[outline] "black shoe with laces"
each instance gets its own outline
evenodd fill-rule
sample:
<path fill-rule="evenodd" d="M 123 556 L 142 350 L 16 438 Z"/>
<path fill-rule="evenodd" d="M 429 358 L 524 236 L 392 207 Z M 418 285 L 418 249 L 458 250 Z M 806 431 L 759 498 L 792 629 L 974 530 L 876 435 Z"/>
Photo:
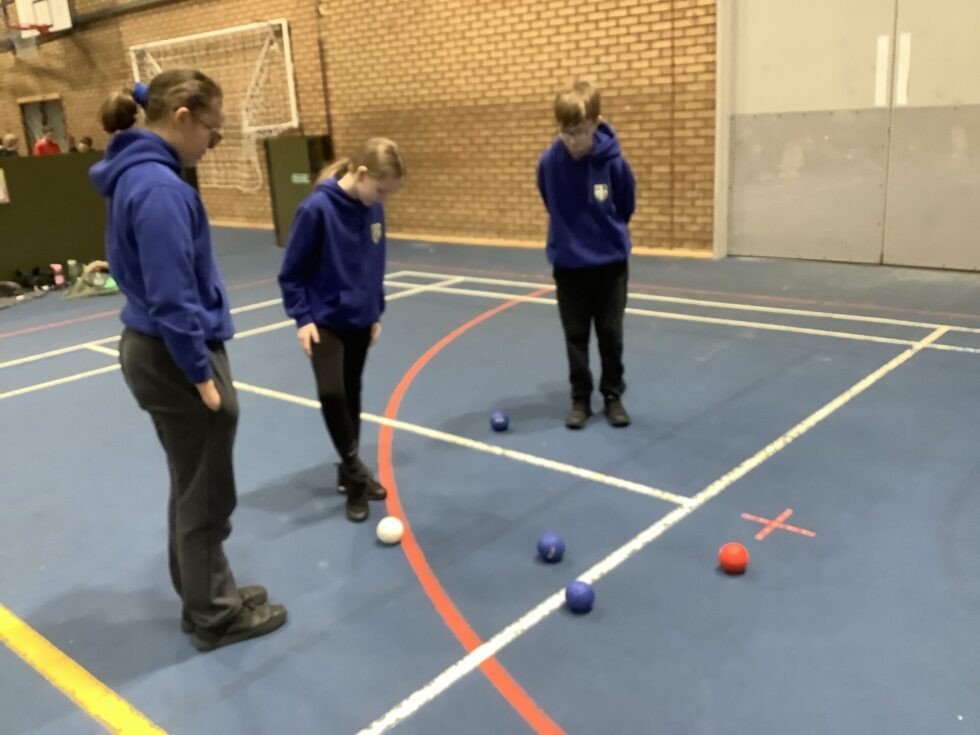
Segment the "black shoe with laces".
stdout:
<path fill-rule="evenodd" d="M 386 488 L 371 475 L 365 466 L 365 471 L 368 472 L 367 483 L 367 494 L 368 500 L 375 501 L 381 501 L 386 499 L 388 494 Z M 340 494 L 346 494 L 347 490 L 341 470 L 341 466 L 338 462 L 337 467 L 337 489 Z"/>
<path fill-rule="evenodd" d="M 338 487 L 343 487 L 347 498 L 345 511 L 348 519 L 353 522 L 363 522 L 369 517 L 368 494 L 369 482 L 371 478 L 370 474 L 366 467 L 359 460 L 351 467 L 341 464 L 338 470 Z"/>
<path fill-rule="evenodd" d="M 268 597 L 266 588 L 259 585 L 252 585 L 238 588 L 238 594 L 242 601 L 243 605 L 254 607 L 265 603 Z M 194 632 L 195 626 L 188 612 L 186 610 L 182 612 L 181 621 L 181 628 L 182 632 L 189 634 Z"/>
<path fill-rule="evenodd" d="M 608 396 L 605 400 L 604 414 L 611 425 L 618 428 L 629 426 L 631 422 L 630 416 L 624 407 L 619 397 L 612 396 Z"/>
<path fill-rule="evenodd" d="M 580 399 L 574 399 L 571 408 L 566 416 L 565 423 L 567 428 L 576 430 L 584 428 L 590 416 L 592 415 L 591 408 L 588 401 Z"/>
<path fill-rule="evenodd" d="M 263 604 L 255 606 L 244 605 L 236 616 L 226 623 L 215 628 L 195 628 L 191 638 L 192 644 L 200 651 L 209 651 L 270 633 L 282 626 L 286 620 L 287 612 L 285 606 L 274 604 Z"/>

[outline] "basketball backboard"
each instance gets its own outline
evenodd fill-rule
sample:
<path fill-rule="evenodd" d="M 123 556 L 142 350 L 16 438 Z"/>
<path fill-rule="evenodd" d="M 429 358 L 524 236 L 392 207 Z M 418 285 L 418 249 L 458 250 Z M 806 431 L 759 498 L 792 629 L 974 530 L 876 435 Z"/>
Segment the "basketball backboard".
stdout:
<path fill-rule="evenodd" d="M 50 32 L 57 32 L 71 29 L 73 25 L 69 2 L 69 0 L 16 0 L 17 26 L 48 26 Z M 21 35 L 25 38 L 31 38 L 40 34 L 37 30 L 22 30 Z"/>

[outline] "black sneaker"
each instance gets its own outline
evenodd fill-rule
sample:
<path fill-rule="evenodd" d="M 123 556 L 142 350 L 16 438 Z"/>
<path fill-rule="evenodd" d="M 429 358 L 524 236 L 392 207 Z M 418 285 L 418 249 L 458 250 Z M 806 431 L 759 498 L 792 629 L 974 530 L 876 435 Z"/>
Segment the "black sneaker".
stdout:
<path fill-rule="evenodd" d="M 266 588 L 258 585 L 238 587 L 238 593 L 244 606 L 245 605 L 254 607 L 265 603 L 268 597 Z M 181 628 L 182 632 L 189 634 L 195 631 L 195 625 L 186 610 L 182 612 L 181 621 Z"/>
<path fill-rule="evenodd" d="M 610 396 L 605 399 L 604 413 L 609 423 L 615 427 L 625 427 L 630 425 L 631 419 L 619 398 Z"/>
<path fill-rule="evenodd" d="M 565 420 L 565 424 L 567 428 L 576 430 L 584 428 L 588 419 L 592 414 L 590 405 L 587 401 L 575 398 Z"/>
<path fill-rule="evenodd" d="M 255 607 L 244 605 L 239 613 L 229 622 L 217 628 L 208 629 L 196 628 L 191 637 L 192 644 L 200 651 L 209 651 L 270 633 L 281 627 L 286 621 L 287 612 L 285 606 L 274 604 L 262 604 Z"/>
<path fill-rule="evenodd" d="M 367 481 L 367 496 L 370 501 L 381 501 L 386 499 L 388 494 L 386 488 L 369 474 Z M 348 491 L 340 468 L 339 462 L 337 465 L 337 489 L 339 493 L 344 494 Z"/>
<path fill-rule="evenodd" d="M 366 491 L 356 494 L 348 494 L 345 509 L 346 515 L 349 520 L 353 522 L 358 523 L 366 521 L 370 514 Z"/>
<path fill-rule="evenodd" d="M 343 487 L 347 496 L 346 509 L 347 518 L 353 522 L 363 522 L 369 517 L 368 494 L 369 481 L 371 477 L 364 464 L 359 462 L 354 469 L 348 470 L 342 463 L 338 469 L 338 487 Z"/>
<path fill-rule="evenodd" d="M 368 478 L 367 491 L 367 496 L 370 501 L 382 501 L 386 499 L 388 495 L 387 489 L 382 485 L 373 476 Z"/>

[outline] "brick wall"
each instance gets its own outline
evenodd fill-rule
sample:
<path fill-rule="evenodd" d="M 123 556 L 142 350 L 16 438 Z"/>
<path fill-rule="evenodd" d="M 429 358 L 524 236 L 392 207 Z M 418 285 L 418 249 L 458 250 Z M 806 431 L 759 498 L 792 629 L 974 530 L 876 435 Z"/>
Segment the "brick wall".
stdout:
<path fill-rule="evenodd" d="M 577 78 L 588 78 L 603 94 L 603 114 L 616 129 L 638 180 L 638 206 L 632 229 L 636 245 L 706 249 L 711 246 L 713 188 L 715 0 L 537 0 L 406 2 L 402 0 L 350 0 L 344 3 L 297 0 L 185 0 L 94 25 L 44 47 L 38 61 L 14 60 L 11 54 L 0 55 L 0 130 L 22 130 L 15 98 L 49 93 L 62 95 L 70 129 L 77 136 L 91 134 L 101 147 L 106 139 L 94 117 L 99 103 L 111 88 L 131 81 L 126 49 L 133 44 L 283 16 L 290 21 L 303 133 L 318 134 L 328 130 L 327 103 L 337 151 L 345 152 L 370 135 L 387 135 L 403 145 L 410 168 L 410 184 L 388 205 L 392 231 L 515 240 L 541 240 L 546 222 L 534 183 L 535 162 L 554 134 L 551 101 L 557 88 Z M 250 195 L 230 190 L 205 190 L 205 200 L 214 219 L 264 224 L 271 220 L 267 189 Z M 325 48 L 326 68 L 321 65 L 320 43 Z M 105 6 L 105 0 L 77 0 Z"/>
<path fill-rule="evenodd" d="M 401 0 L 353 0 L 347 3 L 322 2 L 333 132 L 339 152 L 357 145 L 362 138 L 377 134 L 390 136 L 404 146 L 412 181 L 390 204 L 391 230 L 510 239 L 542 239 L 545 221 L 533 177 L 537 158 L 555 133 L 551 105 L 555 89 L 579 77 L 589 79 L 603 93 L 603 113 L 617 131 L 638 180 L 638 206 L 632 229 L 636 244 L 645 246 L 711 248 L 713 190 L 715 1 L 709 0 L 640 1 L 498 0 L 494 3 L 460 0 L 413 4 L 410 14 Z"/>
<path fill-rule="evenodd" d="M 303 134 L 324 134 L 327 124 L 315 4 L 301 0 L 185 0 L 125 15 L 80 29 L 63 39 L 44 44 L 36 60 L 15 59 L 11 53 L 0 55 L 0 131 L 12 130 L 24 138 L 17 99 L 45 94 L 61 95 L 68 128 L 76 138 L 86 135 L 93 137 L 96 147 L 103 148 L 108 140 L 97 118 L 98 106 L 114 88 L 133 85 L 128 48 L 133 45 L 263 20 L 286 18 L 290 26 Z M 256 192 L 242 192 L 232 189 L 205 189 L 201 192 L 213 220 L 265 225 L 271 223 L 271 203 L 266 186 Z M 76 4 L 78 12 L 93 10 L 94 2 Z"/>

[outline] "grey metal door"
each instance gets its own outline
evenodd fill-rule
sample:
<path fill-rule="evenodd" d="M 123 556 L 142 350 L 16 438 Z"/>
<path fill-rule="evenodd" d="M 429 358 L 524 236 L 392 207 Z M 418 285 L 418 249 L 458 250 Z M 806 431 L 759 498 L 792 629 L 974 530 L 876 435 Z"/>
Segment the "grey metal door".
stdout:
<path fill-rule="evenodd" d="M 891 43 L 896 13 L 896 0 L 821 0 L 737 0 L 733 7 L 734 82 L 731 127 L 728 250 L 731 254 L 881 263 L 888 161 Z"/>
<path fill-rule="evenodd" d="M 896 28 L 898 44 L 895 58 L 894 91 L 884 236 L 884 262 L 892 264 L 980 270 L 980 48 L 977 41 L 980 24 L 980 3 L 976 0 L 899 0 Z"/>

